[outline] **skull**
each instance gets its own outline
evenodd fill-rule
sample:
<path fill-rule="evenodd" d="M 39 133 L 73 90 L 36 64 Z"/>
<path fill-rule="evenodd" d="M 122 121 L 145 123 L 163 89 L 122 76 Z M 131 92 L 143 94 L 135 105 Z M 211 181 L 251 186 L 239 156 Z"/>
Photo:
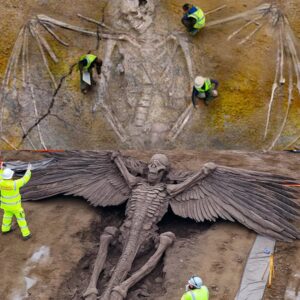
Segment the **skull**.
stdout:
<path fill-rule="evenodd" d="M 148 181 L 151 183 L 156 183 L 161 182 L 163 176 L 169 169 L 169 161 L 166 155 L 162 154 L 157 154 L 153 155 L 148 166 Z"/>
<path fill-rule="evenodd" d="M 107 21 L 111 21 L 111 25 L 117 29 L 125 30 L 127 31 L 133 29 L 139 33 L 142 33 L 146 31 L 153 21 L 153 16 L 155 8 L 155 0 L 114 0 L 108 2 L 107 13 L 109 20 Z"/>

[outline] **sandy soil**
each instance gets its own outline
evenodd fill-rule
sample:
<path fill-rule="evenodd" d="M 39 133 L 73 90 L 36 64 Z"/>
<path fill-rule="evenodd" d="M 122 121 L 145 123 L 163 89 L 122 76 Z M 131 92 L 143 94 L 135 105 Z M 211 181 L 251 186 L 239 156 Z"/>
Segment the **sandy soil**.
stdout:
<path fill-rule="evenodd" d="M 99 237 L 104 227 L 110 225 L 119 227 L 122 222 L 125 207 L 106 209 L 93 209 L 86 204 L 83 199 L 59 198 L 34 203 L 24 203 L 30 227 L 34 236 L 32 240 L 25 242 L 21 240 L 18 231 L 8 236 L 1 237 L 0 242 L 1 257 L 6 257 L 0 261 L 0 268 L 10 275 L 1 277 L 0 288 L 4 293 L 1 298 L 8 299 L 13 290 L 22 288 L 22 273 L 27 261 L 35 250 L 44 245 L 50 246 L 50 259 L 44 263 L 36 266 L 32 274 L 37 276 L 39 280 L 30 290 L 30 299 L 79 299 L 87 286 L 93 263 L 98 249 Z M 173 231 L 177 238 L 159 266 L 132 290 L 128 297 L 129 300 L 142 299 L 137 296 L 141 291 L 150 293 L 149 299 L 179 299 L 184 290 L 187 278 L 194 274 L 199 274 L 209 288 L 212 299 L 233 299 L 238 288 L 245 263 L 255 237 L 254 233 L 238 224 L 223 222 L 198 224 L 194 222 L 178 218 L 169 212 L 159 224 L 160 232 Z M 205 162 L 212 161 L 224 165 L 277 173 L 297 177 L 300 163 L 297 155 L 285 153 L 249 153 L 234 151 L 212 151 L 194 152 L 188 151 L 184 153 L 178 152 L 167 152 L 173 165 L 178 168 L 196 170 Z M 277 243 L 275 259 L 275 278 L 271 288 L 267 290 L 265 299 L 283 299 L 287 287 L 296 282 L 292 277 L 300 270 L 296 263 L 300 253 L 300 243 L 298 241 L 290 244 Z M 26 160 L 41 158 L 41 154 L 4 152 L 5 160 L 16 158 Z M 117 248 L 113 247 L 110 252 L 110 256 L 104 278 L 108 276 L 119 254 Z M 150 152 L 142 154 L 131 150 L 130 154 L 146 160 L 151 156 Z M 135 268 L 139 268 L 151 253 L 136 260 Z M 99 283 L 100 289 L 104 282 L 103 276 Z"/>
<path fill-rule="evenodd" d="M 57 198 L 35 204 L 26 202 L 23 206 L 27 215 L 27 219 L 33 238 L 29 241 L 24 242 L 21 237 L 17 224 L 15 224 L 16 230 L 12 233 L 6 236 L 1 236 L 0 243 L 0 254 L 1 258 L 0 267 L 1 271 L 0 294 L 3 300 L 13 299 L 13 295 L 21 294 L 25 287 L 24 272 L 30 257 L 43 246 L 49 247 L 50 253 L 50 258 L 40 264 L 36 264 L 33 269 L 29 272 L 28 277 L 36 277 L 38 281 L 33 290 L 29 290 L 29 299 L 48 299 L 56 293 L 64 275 L 72 270 L 73 266 L 77 264 L 78 260 L 85 255 L 91 244 L 91 242 L 86 233 L 99 218 L 97 211 L 88 206 L 82 199 Z"/>

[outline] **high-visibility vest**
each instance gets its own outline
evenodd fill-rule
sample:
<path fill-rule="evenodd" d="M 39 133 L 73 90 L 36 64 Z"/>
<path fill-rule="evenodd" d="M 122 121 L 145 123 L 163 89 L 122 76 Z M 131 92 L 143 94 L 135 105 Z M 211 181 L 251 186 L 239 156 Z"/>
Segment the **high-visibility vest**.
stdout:
<path fill-rule="evenodd" d="M 3 169 L 0 169 L 0 181 L 2 178 Z"/>
<path fill-rule="evenodd" d="M 194 26 L 195 29 L 199 29 L 203 27 L 204 27 L 205 23 L 205 16 L 203 11 L 199 8 L 195 6 L 192 7 L 196 9 L 196 10 L 188 15 L 188 17 L 190 17 L 196 19 L 196 22 Z"/>
<path fill-rule="evenodd" d="M 0 199 L 1 203 L 1 209 L 13 211 L 17 211 L 21 209 L 21 196 L 19 190 L 22 187 L 30 180 L 31 176 L 31 172 L 29 169 L 22 178 L 17 180 L 5 179 L 1 178 L 0 183 L 0 187 L 1 195 Z"/>
<path fill-rule="evenodd" d="M 195 289 L 187 292 L 182 296 L 181 300 L 209 300 L 209 292 L 207 287 L 205 286 L 203 286 L 199 289 Z"/>
<path fill-rule="evenodd" d="M 85 59 L 88 61 L 88 62 L 87 66 L 85 66 L 83 67 L 83 71 L 88 71 L 88 70 L 91 65 L 95 60 L 98 57 L 92 54 L 88 54 L 86 55 L 81 56 L 79 61 L 81 61 Z"/>
<path fill-rule="evenodd" d="M 204 85 L 202 87 L 198 88 L 195 85 L 195 89 L 200 93 L 204 93 L 212 89 L 212 84 L 210 79 L 208 78 L 206 79 L 205 80 Z"/>

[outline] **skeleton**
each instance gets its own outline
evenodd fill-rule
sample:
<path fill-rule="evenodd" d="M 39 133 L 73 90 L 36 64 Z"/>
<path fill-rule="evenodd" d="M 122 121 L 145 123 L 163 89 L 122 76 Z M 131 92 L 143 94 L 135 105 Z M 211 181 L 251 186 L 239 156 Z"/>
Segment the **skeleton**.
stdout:
<path fill-rule="evenodd" d="M 42 128 L 42 113 L 39 108 L 36 92 L 29 74 L 30 65 L 28 55 L 29 36 L 31 35 L 36 42 L 54 89 L 58 86 L 57 82 L 50 69 L 46 54 L 56 63 L 58 59 L 45 37 L 46 32 L 65 47 L 69 45 L 56 32 L 56 28 L 61 28 L 104 40 L 105 53 L 103 61 L 103 70 L 97 89 L 97 95 L 93 107 L 93 113 L 101 112 L 108 122 L 121 142 L 133 146 L 142 148 L 163 146 L 175 141 L 188 123 L 191 118 L 193 110 L 191 105 L 186 106 L 185 99 L 186 95 L 190 96 L 191 85 L 194 75 L 191 56 L 189 50 L 188 37 L 179 32 L 170 33 L 162 28 L 155 28 L 154 16 L 158 0 L 117 0 L 108 2 L 106 10 L 106 16 L 114 16 L 104 23 L 78 14 L 81 19 L 97 25 L 97 32 L 60 21 L 44 15 L 38 15 L 27 23 L 21 30 L 11 56 L 3 82 L 0 104 L 1 115 L 0 127 L 1 137 L 4 142 L 14 148 L 20 148 L 25 139 L 34 148 L 42 147 L 47 148 L 50 141 L 46 142 Z M 227 39 L 230 40 L 242 34 L 244 30 L 253 27 L 255 28 L 238 43 L 241 45 L 249 41 L 258 31 L 271 22 L 278 44 L 278 51 L 275 78 L 268 110 L 264 137 L 266 139 L 270 125 L 272 108 L 278 88 L 283 89 L 284 80 L 285 61 L 287 61 L 288 85 L 288 104 L 284 119 L 278 133 L 269 148 L 273 148 L 278 141 L 285 127 L 288 117 L 293 94 L 294 79 L 296 75 L 298 92 L 300 93 L 300 66 L 295 39 L 287 19 L 275 4 L 263 4 L 263 5 L 229 17 L 208 22 L 205 29 L 245 19 L 246 23 L 232 33 Z M 23 140 L 17 145 L 9 141 L 2 126 L 5 100 L 11 103 L 10 97 L 16 97 L 20 85 L 30 93 L 32 111 L 34 112 L 34 122 L 25 119 L 30 119 L 27 114 L 20 123 L 20 129 L 23 134 Z M 122 91 L 114 84 L 114 78 L 125 81 L 124 87 Z M 181 63 L 177 54 L 180 49 L 184 57 L 181 68 L 177 66 Z M 33 131 L 41 146 L 36 146 L 37 141 L 32 141 L 32 135 Z M 28 110 L 29 104 L 19 103 L 23 110 Z M 21 83 L 16 80 L 19 67 L 21 75 Z M 225 8 L 224 6 L 206 13 L 207 15 Z M 113 23 L 108 23 L 113 18 Z M 186 81 L 181 80 L 186 77 Z"/>
<path fill-rule="evenodd" d="M 129 289 L 153 270 L 166 250 L 176 238 L 172 232 L 166 232 L 159 235 L 157 224 L 167 212 L 169 205 L 175 214 L 185 218 L 191 218 L 197 221 L 214 221 L 218 218 L 233 221 L 237 221 L 261 234 L 280 240 L 289 241 L 300 237 L 298 229 L 292 225 L 291 221 L 300 217 L 300 207 L 296 200 L 296 189 L 291 186 L 295 183 L 291 178 L 270 174 L 220 166 L 210 163 L 205 164 L 199 172 L 181 171 L 171 168 L 168 158 L 162 154 L 155 154 L 148 165 L 142 161 L 130 157 L 126 157 L 117 152 L 108 151 L 96 152 L 76 152 L 51 154 L 51 158 L 46 168 L 34 171 L 32 179 L 23 191 L 24 200 L 36 200 L 60 194 L 80 196 L 85 197 L 93 206 L 101 206 L 118 205 L 127 201 L 126 212 L 126 218 L 119 230 L 113 227 L 107 227 L 100 238 L 100 246 L 90 283 L 84 294 L 85 299 L 118 300 L 125 299 Z M 98 299 L 97 281 L 100 274 L 104 270 L 109 244 L 118 236 L 122 249 L 122 254 L 104 290 Z M 139 254 L 153 247 L 153 242 L 157 247 L 155 252 L 144 266 L 134 273 L 128 276 L 135 258 Z"/>
<path fill-rule="evenodd" d="M 117 0 L 108 2 L 106 10 L 108 16 L 114 16 L 112 24 L 107 24 L 79 15 L 81 19 L 98 25 L 99 33 L 59 21 L 44 15 L 39 15 L 32 19 L 22 28 L 15 46 L 3 83 L 3 90 L 7 91 L 11 81 L 11 89 L 17 91 L 15 79 L 10 79 L 15 75 L 19 57 L 22 58 L 22 83 L 26 85 L 26 77 L 30 76 L 28 72 L 28 53 L 27 46 L 29 33 L 33 36 L 41 53 L 45 67 L 52 81 L 53 87 L 57 87 L 56 81 L 51 71 L 46 56 L 46 52 L 54 62 L 59 61 L 44 36 L 45 32 L 49 34 L 64 46 L 68 46 L 67 42 L 63 41 L 53 29 L 59 27 L 81 33 L 90 36 L 105 39 L 105 55 L 103 61 L 102 73 L 99 81 L 97 98 L 93 107 L 93 112 L 101 111 L 122 143 L 128 143 L 132 146 L 141 147 L 156 145 L 163 140 L 170 130 L 171 138 L 174 134 L 178 135 L 183 128 L 176 121 L 182 111 L 186 123 L 191 114 L 190 107 L 186 110 L 183 91 L 190 87 L 193 78 L 192 63 L 186 38 L 175 33 L 170 35 L 167 31 L 157 31 L 153 26 L 153 19 L 156 4 L 154 0 L 143 1 L 133 0 Z M 114 98 L 115 90 L 110 91 L 112 73 L 120 72 L 127 83 L 125 99 L 117 104 L 113 100 L 110 104 L 107 99 Z M 182 50 L 186 61 L 187 74 L 181 74 L 177 66 L 172 64 L 179 47 Z M 33 128 L 37 129 L 40 142 L 43 148 L 47 148 L 43 136 L 40 121 L 32 126 L 27 126 L 26 137 L 31 138 L 28 134 Z M 189 78 L 183 84 L 176 84 L 176 77 L 181 76 Z M 166 119 L 167 111 L 171 110 L 172 121 L 175 125 L 170 129 L 170 119 Z M 36 97 L 32 95 L 36 119 L 39 114 L 36 108 Z M 115 66 L 113 62 L 114 56 L 119 56 Z M 3 135 L 3 139 L 7 144 L 7 139 Z M 14 147 L 18 148 L 21 144 Z"/>

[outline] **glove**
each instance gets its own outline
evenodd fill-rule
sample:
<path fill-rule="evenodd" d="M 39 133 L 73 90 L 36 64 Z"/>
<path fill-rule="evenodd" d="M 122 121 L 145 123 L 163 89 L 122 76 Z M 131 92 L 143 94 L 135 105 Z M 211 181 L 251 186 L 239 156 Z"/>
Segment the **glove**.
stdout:
<path fill-rule="evenodd" d="M 31 163 L 28 163 L 27 170 L 27 171 L 31 171 L 32 167 Z"/>

